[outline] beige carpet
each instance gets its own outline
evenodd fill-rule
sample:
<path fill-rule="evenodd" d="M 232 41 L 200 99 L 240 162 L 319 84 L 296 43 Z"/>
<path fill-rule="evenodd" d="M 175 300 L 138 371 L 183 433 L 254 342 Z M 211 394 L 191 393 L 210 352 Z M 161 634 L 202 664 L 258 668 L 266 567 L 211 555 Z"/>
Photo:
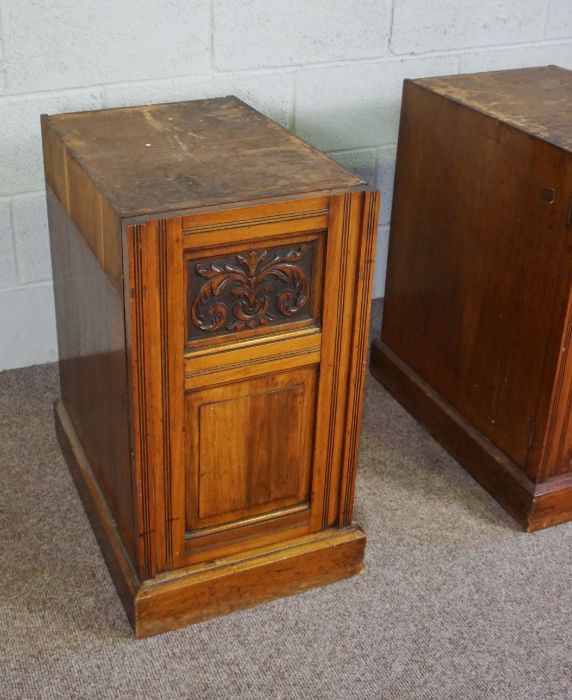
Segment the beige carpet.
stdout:
<path fill-rule="evenodd" d="M 0 699 L 71 698 L 258 698 L 389 698 L 529 700 L 572 697 L 572 524 L 530 535 L 520 532 L 511 520 L 371 377 L 368 381 L 355 516 L 369 535 L 365 572 L 358 578 L 143 641 L 134 640 L 55 440 L 50 406 L 57 393 L 57 369 L 52 365 L 0 373 Z"/>

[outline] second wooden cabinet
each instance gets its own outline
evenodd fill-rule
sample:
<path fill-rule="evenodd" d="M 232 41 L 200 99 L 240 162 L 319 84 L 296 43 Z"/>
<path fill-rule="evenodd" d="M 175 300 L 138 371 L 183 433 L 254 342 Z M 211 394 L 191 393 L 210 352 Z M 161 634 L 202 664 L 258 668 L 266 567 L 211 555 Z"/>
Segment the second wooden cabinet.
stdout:
<path fill-rule="evenodd" d="M 570 350 L 572 326 L 572 71 L 551 66 L 406 81 L 404 86 L 381 342 L 374 342 L 371 362 L 374 374 L 527 529 L 534 530 L 572 519 L 572 354 Z"/>

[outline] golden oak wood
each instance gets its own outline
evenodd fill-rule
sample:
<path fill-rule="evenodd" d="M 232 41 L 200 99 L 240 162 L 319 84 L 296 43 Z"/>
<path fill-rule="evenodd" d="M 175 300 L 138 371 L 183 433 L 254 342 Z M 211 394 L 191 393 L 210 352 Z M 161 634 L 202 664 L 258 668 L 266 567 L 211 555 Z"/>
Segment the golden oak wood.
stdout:
<path fill-rule="evenodd" d="M 55 407 L 56 430 L 72 475 L 125 609 L 137 637 L 146 637 L 264 602 L 358 574 L 362 570 L 366 536 L 360 528 L 349 527 L 324 530 L 312 535 L 291 538 L 282 546 L 265 546 L 263 541 L 246 555 L 240 554 L 173 570 L 147 582 L 140 582 L 119 536 L 113 519 L 73 427 L 62 403 L 58 400 Z"/>
<path fill-rule="evenodd" d="M 572 362 L 569 348 L 572 335 L 572 260 L 571 256 L 572 148 L 572 72 L 552 67 L 406 81 L 401 120 L 382 337 L 372 351 L 372 370 L 502 504 L 530 530 L 571 518 L 572 512 L 571 488 L 566 476 L 572 471 Z"/>
<path fill-rule="evenodd" d="M 349 527 L 341 529 L 325 530 L 315 534 L 291 540 L 286 546 L 251 550 L 248 554 L 217 561 L 213 566 L 182 570 L 177 578 L 143 585 L 135 598 L 136 624 L 136 636 L 144 637 L 247 607 L 329 583 L 357 574 L 362 570 L 366 535 L 359 528 Z"/>
<path fill-rule="evenodd" d="M 241 520 L 249 516 L 267 513 L 271 503 L 273 511 L 310 502 L 311 450 L 315 417 L 317 365 L 284 372 L 278 372 L 188 393 L 186 423 L 189 432 L 187 436 L 187 498 L 186 511 L 188 531 Z M 224 436 L 244 436 L 243 440 L 222 440 Z"/>
<path fill-rule="evenodd" d="M 365 536 L 351 522 L 379 196 L 357 178 L 235 98 L 42 117 L 62 387 L 55 418 L 59 440 L 137 636 L 152 634 L 358 573 L 362 564 Z"/>

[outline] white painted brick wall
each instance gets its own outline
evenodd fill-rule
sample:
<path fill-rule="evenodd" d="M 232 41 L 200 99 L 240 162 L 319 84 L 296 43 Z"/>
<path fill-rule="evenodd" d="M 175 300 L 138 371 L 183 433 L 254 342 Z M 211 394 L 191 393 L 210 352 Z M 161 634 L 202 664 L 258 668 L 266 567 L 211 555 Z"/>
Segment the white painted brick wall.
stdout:
<path fill-rule="evenodd" d="M 416 53 L 441 51 L 445 49 L 462 49 L 472 46 L 494 45 L 538 41 L 543 39 L 547 4 L 541 0 L 438 0 L 429 3 L 425 0 L 398 0 L 394 6 L 393 29 L 390 47 L 395 53 Z"/>
<path fill-rule="evenodd" d="M 124 80 L 142 80 L 206 72 L 211 65 L 210 0 L 96 0 L 3 0 L 1 5 L 8 92 L 44 91 Z"/>
<path fill-rule="evenodd" d="M 215 67 L 220 70 L 234 70 L 351 60 L 384 56 L 386 43 L 390 28 L 391 0 L 361 0 L 357 3 L 349 0 L 233 0 L 214 0 L 214 18 L 213 51 Z"/>
<path fill-rule="evenodd" d="M 402 84 L 404 78 L 456 73 L 459 60 L 457 56 L 430 56 L 421 58 L 391 59 L 382 62 L 354 63 L 302 69 L 297 76 L 295 127 L 298 134 L 323 150 L 337 150 L 344 147 L 361 148 L 373 145 L 396 143 Z"/>
<path fill-rule="evenodd" d="M 547 15 L 545 35 L 546 39 L 563 39 L 570 38 L 572 31 L 572 2 L 569 0 L 550 0 L 547 10 Z"/>
<path fill-rule="evenodd" d="M 12 232 L 10 205 L 9 200 L 4 200 L 0 202 L 0 291 L 4 288 L 12 288 L 18 284 L 18 280 L 14 250 L 14 242 Z"/>
<path fill-rule="evenodd" d="M 12 197 L 12 225 L 15 242 L 16 265 L 19 279 L 24 284 L 51 280 L 51 267 L 45 192 L 36 193 L 19 195 Z"/>
<path fill-rule="evenodd" d="M 373 296 L 383 296 L 401 87 L 403 78 L 555 63 L 572 69 L 572 0 L 322 0 L 98 0 L 0 0 L 0 330 L 0 370 L 54 360 L 57 355 L 41 156 L 39 114 L 45 113 L 235 94 L 302 136 L 381 188 L 383 200 Z"/>
<path fill-rule="evenodd" d="M 52 92 L 0 97 L 0 196 L 16 194 L 41 190 L 44 186 L 41 142 L 39 122 L 40 114 L 87 109 L 94 109 L 101 106 L 100 90 L 92 90 L 88 92 L 78 91 L 60 94 Z"/>

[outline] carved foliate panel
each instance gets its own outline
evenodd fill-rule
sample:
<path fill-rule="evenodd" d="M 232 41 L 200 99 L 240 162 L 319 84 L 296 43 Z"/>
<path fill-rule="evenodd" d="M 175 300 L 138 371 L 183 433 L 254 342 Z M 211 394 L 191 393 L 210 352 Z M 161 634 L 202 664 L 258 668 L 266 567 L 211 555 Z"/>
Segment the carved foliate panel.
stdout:
<path fill-rule="evenodd" d="M 315 252 L 315 241 L 273 247 L 259 248 L 250 247 L 235 253 L 187 261 L 187 333 L 189 341 L 245 331 L 260 330 L 267 327 L 311 318 L 313 277 L 312 269 Z"/>

